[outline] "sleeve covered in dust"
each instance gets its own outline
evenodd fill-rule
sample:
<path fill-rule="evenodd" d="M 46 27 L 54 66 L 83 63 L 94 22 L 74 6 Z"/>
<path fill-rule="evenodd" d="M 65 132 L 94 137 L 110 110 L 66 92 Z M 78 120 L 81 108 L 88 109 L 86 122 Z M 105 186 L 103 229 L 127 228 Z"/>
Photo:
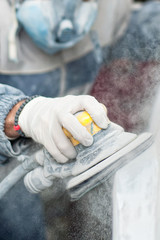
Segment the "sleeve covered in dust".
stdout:
<path fill-rule="evenodd" d="M 4 127 L 5 119 L 9 112 L 17 102 L 21 101 L 21 100 L 26 98 L 26 95 L 25 97 L 24 93 L 17 89 L 10 86 L 4 84 L 0 84 L 0 163 L 1 163 L 7 160 L 8 156 L 9 157 L 17 156 L 19 153 L 14 150 L 13 149 L 11 142 L 9 141 L 4 132 Z"/>

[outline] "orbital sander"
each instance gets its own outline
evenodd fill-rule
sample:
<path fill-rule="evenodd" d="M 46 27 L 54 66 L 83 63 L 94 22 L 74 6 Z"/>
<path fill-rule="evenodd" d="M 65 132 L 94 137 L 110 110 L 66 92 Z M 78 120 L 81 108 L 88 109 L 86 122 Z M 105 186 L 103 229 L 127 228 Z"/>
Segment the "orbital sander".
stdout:
<path fill-rule="evenodd" d="M 138 135 L 124 131 L 124 129 L 118 125 L 112 122 L 110 122 L 107 129 L 102 129 L 97 126 L 87 112 L 83 111 L 77 113 L 76 116 L 80 123 L 85 126 L 91 135 L 93 135 L 94 142 L 91 146 L 85 147 L 72 137 L 70 133 L 65 129 L 63 129 L 65 134 L 70 140 L 74 146 L 77 152 L 77 158 L 64 164 L 57 163 L 45 149 L 41 150 L 34 154 L 30 160 L 26 159 L 21 165 L 21 171 L 20 178 L 25 176 L 24 181 L 26 188 L 33 193 L 38 193 L 47 188 L 53 186 L 54 188 L 54 180 L 57 178 L 62 178 L 66 189 L 70 197 L 71 201 L 77 200 L 89 191 L 111 177 L 119 169 L 139 156 L 143 158 L 145 152 L 153 145 L 154 141 L 151 133 L 146 132 L 138 136 Z M 10 180 L 10 187 L 6 186 L 11 178 L 9 176 L 8 180 L 4 179 L 0 186 L 0 199 L 5 193 L 7 188 L 8 191 L 12 184 Z M 41 166 L 36 163 L 40 162 L 39 159 L 43 159 Z M 23 167 L 24 171 L 22 171 Z"/>
<path fill-rule="evenodd" d="M 149 133 L 144 133 L 138 136 L 136 134 L 125 132 L 123 128 L 118 125 L 114 123 L 110 122 L 108 128 L 104 130 L 99 128 L 94 122 L 88 113 L 83 111 L 76 114 L 77 119 L 79 120 L 82 125 L 86 127 L 90 134 L 93 135 L 94 141 L 92 145 L 88 147 L 84 146 L 74 139 L 69 132 L 65 129 L 63 129 L 65 133 L 69 138 L 77 151 L 77 155 L 76 159 L 68 163 L 64 164 L 60 164 L 56 162 L 46 150 L 44 150 L 44 167 L 40 167 L 31 172 L 26 176 L 24 181 L 26 186 L 29 191 L 36 193 L 46 188 L 46 186 L 54 186 L 54 178 L 63 178 L 65 185 L 67 191 L 72 201 L 77 200 L 90 190 L 100 184 L 104 181 L 109 178 L 120 168 L 141 154 L 143 158 L 143 152 L 147 150 L 153 143 L 153 136 Z"/>

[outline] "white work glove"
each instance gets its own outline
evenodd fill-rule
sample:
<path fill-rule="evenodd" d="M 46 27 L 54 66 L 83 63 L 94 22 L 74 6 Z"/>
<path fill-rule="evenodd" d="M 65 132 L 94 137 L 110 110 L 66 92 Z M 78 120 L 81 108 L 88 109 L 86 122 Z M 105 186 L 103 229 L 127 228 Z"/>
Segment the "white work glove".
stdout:
<path fill-rule="evenodd" d="M 70 141 L 63 132 L 62 127 L 66 128 L 72 135 L 78 141 L 85 146 L 90 146 L 93 142 L 93 137 L 89 133 L 84 126 L 82 126 L 74 115 L 77 111 L 86 110 L 90 115 L 97 125 L 101 128 L 107 128 L 108 124 L 108 120 L 105 109 L 103 107 L 94 97 L 86 95 L 74 96 L 69 95 L 65 97 L 55 98 L 38 97 L 28 102 L 20 114 L 18 123 L 24 133 L 28 137 L 30 137 L 37 142 L 45 146 L 45 147 L 57 162 L 63 163 L 70 159 L 74 159 L 76 156 L 76 151 Z"/>

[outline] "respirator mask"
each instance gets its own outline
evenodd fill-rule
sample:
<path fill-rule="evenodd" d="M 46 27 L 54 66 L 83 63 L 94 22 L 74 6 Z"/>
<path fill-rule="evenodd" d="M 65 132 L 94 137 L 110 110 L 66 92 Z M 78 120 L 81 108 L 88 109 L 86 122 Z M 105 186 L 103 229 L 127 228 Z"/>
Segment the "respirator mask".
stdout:
<path fill-rule="evenodd" d="M 82 0 L 27 0 L 18 6 L 16 12 L 16 16 L 19 23 L 22 26 L 38 47 L 45 51 L 46 53 L 53 54 L 63 49 L 66 49 L 73 46 L 78 42 L 88 33 L 92 26 L 96 18 L 98 9 L 98 5 L 97 0 L 84 1 Z"/>

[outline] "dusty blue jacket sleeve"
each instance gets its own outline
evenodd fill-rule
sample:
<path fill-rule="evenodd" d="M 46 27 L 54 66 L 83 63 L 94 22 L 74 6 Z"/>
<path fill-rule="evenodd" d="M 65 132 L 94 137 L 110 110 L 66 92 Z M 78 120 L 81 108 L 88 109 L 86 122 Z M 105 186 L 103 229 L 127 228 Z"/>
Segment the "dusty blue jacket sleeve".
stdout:
<path fill-rule="evenodd" d="M 4 125 L 5 119 L 10 110 L 12 109 L 15 104 L 21 100 L 26 98 L 26 95 L 25 97 L 24 93 L 17 89 L 7 85 L 1 84 L 0 85 L 0 163 L 1 163 L 7 159 L 9 157 L 17 156 L 19 153 L 14 150 L 13 150 L 11 142 L 8 140 L 4 132 Z"/>

